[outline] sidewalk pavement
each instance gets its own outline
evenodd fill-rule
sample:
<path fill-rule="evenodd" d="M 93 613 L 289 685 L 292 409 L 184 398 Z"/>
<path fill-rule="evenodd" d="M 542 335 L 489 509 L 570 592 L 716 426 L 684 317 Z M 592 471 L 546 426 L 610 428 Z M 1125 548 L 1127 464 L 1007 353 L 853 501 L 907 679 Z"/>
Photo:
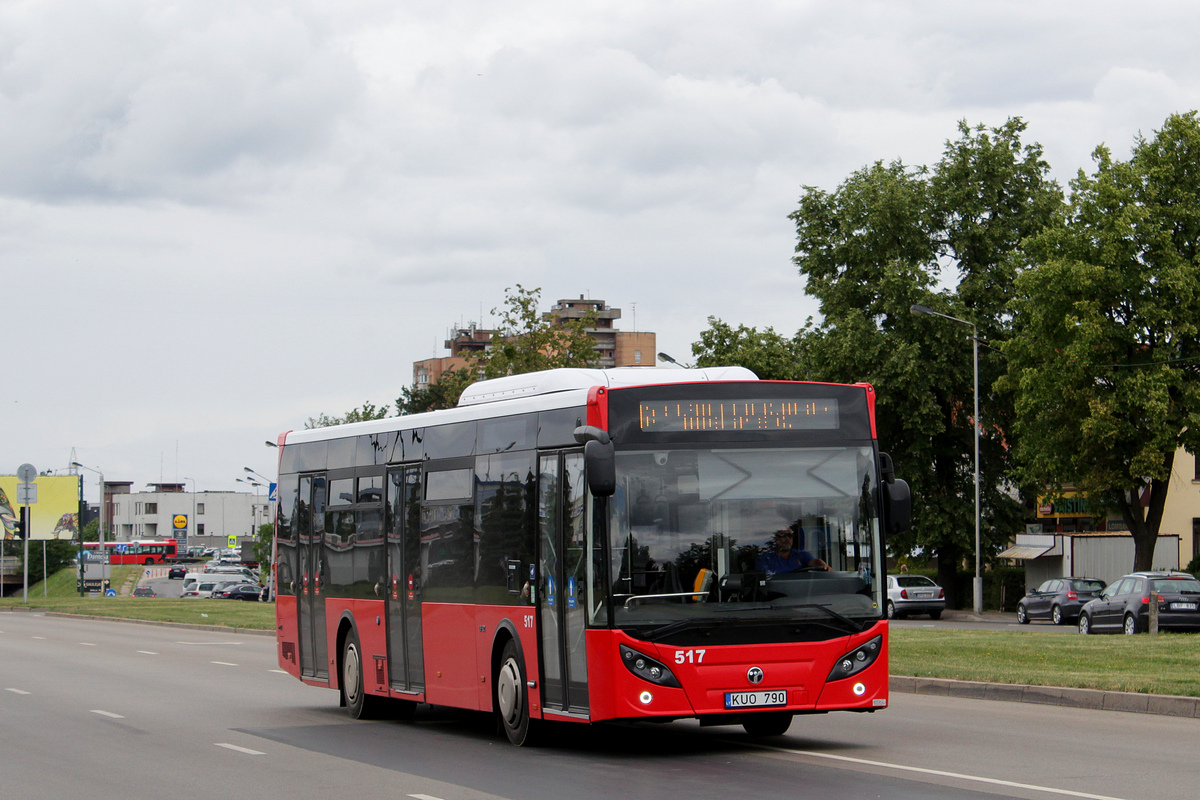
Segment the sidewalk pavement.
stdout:
<path fill-rule="evenodd" d="M 974 699 L 1041 704 L 1088 709 L 1131 712 L 1193 718 L 1200 718 L 1200 698 L 1060 687 L 1005 684 L 892 675 L 889 681 L 890 692 L 922 694 Z M 1016 623 L 1015 613 L 987 611 L 978 616 L 971 610 L 956 610 L 946 609 L 941 619 L 959 621 Z"/>

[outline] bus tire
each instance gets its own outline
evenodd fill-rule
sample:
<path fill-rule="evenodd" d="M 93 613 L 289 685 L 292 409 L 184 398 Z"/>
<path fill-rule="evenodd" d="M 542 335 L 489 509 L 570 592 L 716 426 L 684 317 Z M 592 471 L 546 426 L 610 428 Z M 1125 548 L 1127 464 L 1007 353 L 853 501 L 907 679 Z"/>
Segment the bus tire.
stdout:
<path fill-rule="evenodd" d="M 532 745 L 536 726 L 529 716 L 529 702 L 525 668 L 518 648 L 515 642 L 511 639 L 506 642 L 502 651 L 495 681 L 496 693 L 496 706 L 501 724 L 509 741 L 516 746 Z"/>
<path fill-rule="evenodd" d="M 341 690 L 345 707 L 349 715 L 355 719 L 372 719 L 377 717 L 385 699 L 369 695 L 365 691 L 361 649 L 355 630 L 349 630 L 343 645 L 342 661 Z"/>
<path fill-rule="evenodd" d="M 791 725 L 793 718 L 793 713 L 785 711 L 777 711 L 773 712 L 763 712 L 746 717 L 741 724 L 748 735 L 756 737 L 766 737 L 783 735 Z"/>

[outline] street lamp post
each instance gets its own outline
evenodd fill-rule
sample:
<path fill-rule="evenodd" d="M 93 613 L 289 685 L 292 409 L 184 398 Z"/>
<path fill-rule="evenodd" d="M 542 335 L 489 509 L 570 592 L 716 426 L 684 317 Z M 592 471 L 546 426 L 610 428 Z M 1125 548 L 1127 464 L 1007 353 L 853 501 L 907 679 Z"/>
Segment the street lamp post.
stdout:
<path fill-rule="evenodd" d="M 255 493 L 255 500 L 252 506 L 251 513 L 251 524 L 249 534 L 250 537 L 256 539 L 257 535 L 256 529 L 257 523 L 257 502 L 259 495 L 258 490 L 265 485 L 250 478 L 236 478 L 235 482 L 242 482 L 254 487 Z"/>
<path fill-rule="evenodd" d="M 103 566 L 108 563 L 104 547 L 104 531 L 106 518 L 104 496 L 105 483 L 103 474 L 100 469 L 88 467 L 78 462 L 72 462 L 70 466 L 94 472 L 99 476 L 99 514 L 97 531 L 98 539 L 97 554 Z M 82 526 L 80 531 L 81 547 L 82 545 Z M 99 596 L 104 597 L 105 593 L 101 591 Z"/>
<path fill-rule="evenodd" d="M 937 316 L 969 326 L 972 330 L 974 383 L 973 387 L 974 409 L 974 484 L 975 506 L 975 572 L 973 584 L 973 603 L 974 613 L 978 615 L 982 612 L 983 584 L 981 573 L 981 507 L 980 484 L 980 431 L 981 425 L 979 405 L 979 364 L 977 326 L 972 322 L 935 311 L 925 306 L 913 304 L 910 309 L 913 314 Z"/>
<path fill-rule="evenodd" d="M 659 352 L 656 354 L 659 361 L 672 364 L 678 367 L 685 368 L 685 369 L 694 368 L 694 365 L 684 364 L 678 362 L 675 358 L 664 352 Z"/>
<path fill-rule="evenodd" d="M 190 546 L 190 538 L 197 536 L 196 509 L 196 484 L 195 480 L 189 477 L 184 477 L 184 481 L 192 481 L 192 512 L 190 524 L 185 530 L 185 537 L 189 538 L 185 545 L 185 553 L 186 551 L 186 546 Z"/>

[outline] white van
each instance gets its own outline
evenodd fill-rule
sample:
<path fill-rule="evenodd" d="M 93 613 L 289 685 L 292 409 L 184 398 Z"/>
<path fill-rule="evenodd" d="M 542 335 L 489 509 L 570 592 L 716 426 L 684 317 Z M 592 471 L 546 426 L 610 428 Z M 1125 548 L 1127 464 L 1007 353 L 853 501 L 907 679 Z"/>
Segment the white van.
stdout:
<path fill-rule="evenodd" d="M 190 585 L 185 584 L 181 594 L 181 598 L 211 598 L 215 590 L 227 587 L 247 583 L 239 576 L 202 574 L 197 577 L 196 582 Z"/>
<path fill-rule="evenodd" d="M 245 567 L 223 566 L 207 566 L 201 576 L 207 576 L 218 575 L 222 576 L 239 577 L 243 582 L 252 583 L 259 583 L 259 579 L 252 571 Z"/>

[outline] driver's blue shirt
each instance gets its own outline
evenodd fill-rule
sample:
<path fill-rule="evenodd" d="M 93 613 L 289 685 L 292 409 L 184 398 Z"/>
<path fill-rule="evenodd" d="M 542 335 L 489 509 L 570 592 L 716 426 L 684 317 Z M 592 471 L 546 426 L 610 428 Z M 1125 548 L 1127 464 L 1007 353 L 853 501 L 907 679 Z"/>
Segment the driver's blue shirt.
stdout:
<path fill-rule="evenodd" d="M 807 551 L 794 549 L 786 556 L 780 555 L 777 551 L 773 550 L 759 555 L 756 562 L 756 569 L 766 572 L 768 576 L 776 574 L 789 572 L 809 566 L 814 557 Z"/>

